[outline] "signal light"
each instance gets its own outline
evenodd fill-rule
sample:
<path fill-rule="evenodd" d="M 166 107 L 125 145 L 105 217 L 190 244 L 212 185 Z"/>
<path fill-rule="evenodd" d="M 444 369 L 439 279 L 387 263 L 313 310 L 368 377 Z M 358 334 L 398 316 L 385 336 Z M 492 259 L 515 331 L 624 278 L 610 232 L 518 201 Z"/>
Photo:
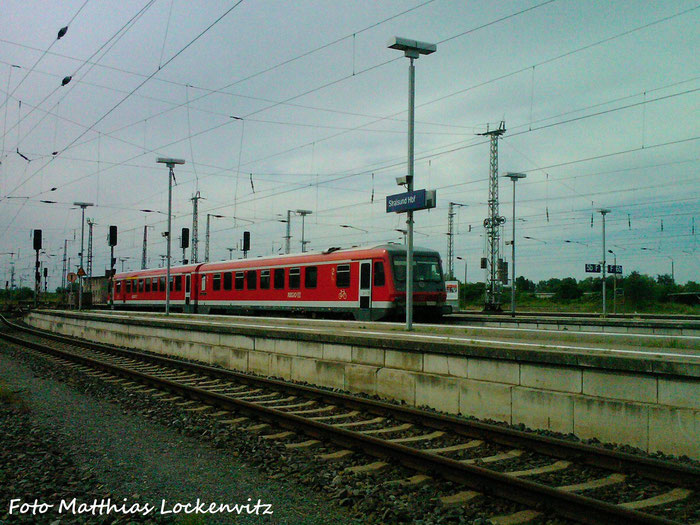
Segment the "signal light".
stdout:
<path fill-rule="evenodd" d="M 33 233 L 33 249 L 38 251 L 42 249 L 42 230 L 38 229 L 35 229 Z"/>
<path fill-rule="evenodd" d="M 181 239 L 181 249 L 185 249 L 189 247 L 189 229 L 187 228 L 182 228 Z"/>
<path fill-rule="evenodd" d="M 243 234 L 243 251 L 246 252 L 250 250 L 250 232 L 248 231 L 244 231 Z"/>
<path fill-rule="evenodd" d="M 109 227 L 109 246 L 113 246 L 112 247 L 117 245 L 117 226 L 113 225 Z"/>

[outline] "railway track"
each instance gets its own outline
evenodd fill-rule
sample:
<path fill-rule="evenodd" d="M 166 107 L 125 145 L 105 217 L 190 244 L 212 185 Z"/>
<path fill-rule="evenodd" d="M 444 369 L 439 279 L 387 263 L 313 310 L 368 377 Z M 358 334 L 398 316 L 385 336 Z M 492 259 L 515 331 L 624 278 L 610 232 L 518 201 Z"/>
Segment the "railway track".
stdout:
<path fill-rule="evenodd" d="M 331 442 L 340 448 L 326 459 L 340 459 L 358 450 L 379 460 L 348 468 L 348 474 L 379 471 L 391 464 L 399 464 L 419 474 L 395 481 L 409 485 L 424 483 L 432 477 L 457 482 L 463 490 L 443 496 L 443 504 L 460 504 L 474 499 L 485 493 L 517 502 L 531 509 L 530 516 L 536 515 L 544 508 L 558 515 L 583 523 L 669 524 L 700 521 L 700 469 L 462 419 L 295 384 L 258 377 L 217 368 L 48 334 L 10 323 L 3 319 L 4 326 L 0 336 L 15 344 L 74 363 L 108 381 L 139 383 L 138 389 L 177 403 L 187 410 L 209 411 L 212 416 L 247 430 L 266 432 L 265 439 L 284 440 L 288 449 L 311 450 L 321 442 Z M 638 487 L 650 496 L 625 502 L 619 487 Z M 675 516 L 664 515 L 669 504 L 676 508 Z"/>

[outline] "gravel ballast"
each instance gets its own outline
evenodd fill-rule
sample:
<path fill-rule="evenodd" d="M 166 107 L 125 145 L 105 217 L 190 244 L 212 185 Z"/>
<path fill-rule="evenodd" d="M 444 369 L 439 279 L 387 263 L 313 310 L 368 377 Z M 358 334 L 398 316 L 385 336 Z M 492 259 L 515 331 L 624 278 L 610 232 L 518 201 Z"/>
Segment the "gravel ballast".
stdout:
<path fill-rule="evenodd" d="M 11 403 L 4 399 L 0 403 L 1 416 L 0 439 L 2 452 L 0 470 L 0 523 L 107 523 L 132 521 L 158 523 L 353 523 L 352 518 L 331 502 L 285 481 L 272 479 L 247 466 L 244 458 L 235 453 L 220 449 L 90 396 L 51 378 L 38 377 L 26 364 L 8 355 L 7 345 L 2 344 L 0 354 L 0 388 L 20 401 Z M 147 504 L 155 507 L 151 513 L 125 516 L 117 511 L 101 518 L 88 512 L 74 515 L 58 513 L 60 501 L 69 502 L 76 497 L 78 504 L 111 499 L 112 504 L 138 504 L 143 509 Z M 177 510 L 176 504 L 197 504 L 197 499 L 206 503 L 249 505 L 248 509 L 253 509 L 258 500 L 272 511 L 273 515 L 264 515 L 265 507 L 261 505 L 254 514 L 219 513 L 193 519 L 184 512 L 161 514 L 161 505 L 165 512 Z M 42 515 L 8 515 L 12 499 L 21 499 L 23 503 L 43 502 L 57 505 Z"/>

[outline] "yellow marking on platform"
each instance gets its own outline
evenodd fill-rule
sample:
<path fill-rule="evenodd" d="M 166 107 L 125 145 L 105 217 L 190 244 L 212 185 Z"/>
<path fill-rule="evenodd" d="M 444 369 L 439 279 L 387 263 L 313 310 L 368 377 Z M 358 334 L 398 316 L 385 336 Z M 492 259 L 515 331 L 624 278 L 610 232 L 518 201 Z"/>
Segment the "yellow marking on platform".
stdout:
<path fill-rule="evenodd" d="M 361 433 L 368 435 L 379 434 L 390 433 L 402 431 L 410 429 L 413 425 L 409 423 L 404 424 L 393 427 L 373 430 L 361 431 Z"/>
<path fill-rule="evenodd" d="M 353 454 L 353 451 L 344 449 L 333 453 L 323 454 L 318 455 L 317 457 L 322 460 L 333 461 L 342 459 L 347 457 Z"/>
<path fill-rule="evenodd" d="M 344 428 L 348 428 L 373 424 L 380 423 L 386 419 L 382 417 L 378 417 L 370 420 L 366 420 L 344 423 L 338 423 L 332 425 L 334 426 Z"/>
<path fill-rule="evenodd" d="M 397 443 L 409 443 L 421 441 L 426 441 L 438 438 L 443 436 L 445 432 L 439 431 L 435 431 L 428 434 L 412 436 L 408 437 L 400 438 L 389 439 L 390 442 Z"/>
<path fill-rule="evenodd" d="M 285 431 L 278 433 L 269 435 L 265 435 L 261 437 L 264 439 L 272 440 L 283 439 L 295 435 L 295 433 L 291 431 Z"/>
<path fill-rule="evenodd" d="M 470 459 L 458 460 L 462 463 L 469 464 L 473 464 L 479 461 L 483 463 L 490 463 L 494 462 L 507 460 L 511 459 L 521 456 L 524 451 L 515 449 L 508 452 L 498 454 L 491 456 L 479 458 L 472 458 Z"/>
<path fill-rule="evenodd" d="M 286 444 L 285 447 L 289 449 L 307 448 L 318 444 L 321 442 L 318 440 L 308 440 L 303 442 Z"/>
<path fill-rule="evenodd" d="M 469 442 L 451 446 L 434 448 L 427 449 L 423 449 L 424 452 L 431 453 L 448 453 L 477 447 L 483 444 L 483 440 L 471 440 Z"/>
<path fill-rule="evenodd" d="M 622 503 L 619 506 L 629 509 L 637 509 L 650 507 L 668 503 L 670 503 L 684 499 L 693 492 L 692 490 L 680 488 L 676 488 L 663 494 L 642 500 Z"/>
<path fill-rule="evenodd" d="M 378 461 L 372 463 L 350 467 L 348 467 L 343 471 L 352 474 L 357 474 L 371 472 L 376 472 L 381 470 L 388 466 L 387 462 Z"/>
<path fill-rule="evenodd" d="M 606 477 L 590 481 L 577 484 L 568 485 L 557 487 L 558 490 L 566 491 L 570 492 L 590 490 L 599 488 L 623 482 L 626 478 L 626 475 L 618 473 L 614 473 Z"/>
<path fill-rule="evenodd" d="M 509 476 L 518 477 L 524 477 L 559 471 L 568 468 L 572 462 L 560 460 L 552 464 L 525 470 L 516 471 L 508 472 L 503 472 Z"/>
<path fill-rule="evenodd" d="M 489 521 L 495 525 L 517 525 L 530 522 L 540 516 L 540 512 L 533 510 L 526 510 L 518 512 L 509 515 L 490 517 Z"/>
<path fill-rule="evenodd" d="M 453 495 L 440 498 L 441 503 L 445 506 L 454 506 L 461 505 L 481 496 L 481 493 L 474 491 L 463 491 Z"/>

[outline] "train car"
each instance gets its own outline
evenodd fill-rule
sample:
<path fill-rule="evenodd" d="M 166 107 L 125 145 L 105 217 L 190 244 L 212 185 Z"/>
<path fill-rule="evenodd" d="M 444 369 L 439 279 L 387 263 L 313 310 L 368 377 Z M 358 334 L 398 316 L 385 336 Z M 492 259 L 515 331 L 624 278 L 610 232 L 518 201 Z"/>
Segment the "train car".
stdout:
<path fill-rule="evenodd" d="M 172 311 L 211 313 L 243 313 L 266 312 L 333 315 L 365 320 L 393 319 L 405 315 L 406 248 L 400 245 L 387 244 L 367 248 L 331 249 L 322 252 L 295 254 L 261 258 L 193 264 L 171 268 L 170 302 Z M 414 303 L 416 318 L 436 318 L 447 312 L 445 287 L 439 254 L 432 250 L 416 248 L 414 252 Z M 120 273 L 116 275 L 114 285 L 115 308 L 156 308 L 165 305 L 165 268 Z"/>

